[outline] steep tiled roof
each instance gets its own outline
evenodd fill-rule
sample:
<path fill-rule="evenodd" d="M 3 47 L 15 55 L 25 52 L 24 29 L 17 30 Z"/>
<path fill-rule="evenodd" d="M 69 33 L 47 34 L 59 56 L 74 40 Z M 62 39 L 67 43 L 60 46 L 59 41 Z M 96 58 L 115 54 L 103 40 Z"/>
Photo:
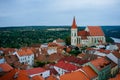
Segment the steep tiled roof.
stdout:
<path fill-rule="evenodd" d="M 1 68 L 3 72 L 7 72 L 13 69 L 10 65 L 6 63 L 2 63 L 1 65 L 0 63 L 0 68 Z"/>
<path fill-rule="evenodd" d="M 78 67 L 74 65 L 67 62 L 61 61 L 56 64 L 54 65 L 61 68 L 65 70 L 72 71 L 79 69 L 78 68 Z"/>
<path fill-rule="evenodd" d="M 108 54 L 112 51 L 103 49 L 99 49 L 97 50 L 103 53 L 104 53 Z"/>
<path fill-rule="evenodd" d="M 32 80 L 43 80 L 45 79 L 41 76 L 37 75 L 35 76 L 34 77 L 33 75 Z"/>
<path fill-rule="evenodd" d="M 98 58 L 92 61 L 91 62 L 93 66 L 99 70 L 103 69 L 104 67 L 110 64 L 110 60 L 109 62 L 106 58 L 102 57 L 100 58 Z"/>
<path fill-rule="evenodd" d="M 75 17 L 73 18 L 72 29 L 76 29 L 77 27 L 75 19 Z"/>
<path fill-rule="evenodd" d="M 88 26 L 89 32 L 91 36 L 104 36 L 104 33 L 100 27 L 101 26 Z"/>
<path fill-rule="evenodd" d="M 20 55 L 18 56 L 29 55 L 33 54 L 32 50 L 27 48 L 23 48 L 25 49 L 21 49 L 16 52 Z"/>
<path fill-rule="evenodd" d="M 89 36 L 89 32 L 82 30 L 84 31 L 79 31 L 78 34 L 78 36 L 81 36 L 81 39 L 87 39 L 87 36 Z"/>
<path fill-rule="evenodd" d="M 92 79 L 96 77 L 97 75 L 97 73 L 89 66 L 85 66 L 81 68 L 87 75 L 89 78 L 90 79 Z"/>
<path fill-rule="evenodd" d="M 65 61 L 75 63 L 81 65 L 88 62 L 88 60 L 83 60 L 74 56 L 67 56 L 63 58 L 59 61 Z"/>
<path fill-rule="evenodd" d="M 60 75 L 60 80 L 90 80 L 83 72 L 79 71 L 75 71 L 75 72 L 68 73 L 61 76 Z"/>
<path fill-rule="evenodd" d="M 113 53 L 112 51 L 113 55 L 114 55 L 118 58 L 120 58 L 120 53 L 118 51 L 114 51 Z"/>
<path fill-rule="evenodd" d="M 8 73 L 1 77 L 0 80 L 29 80 L 29 78 L 25 70 L 20 70 L 14 69 L 12 70 Z"/>
<path fill-rule="evenodd" d="M 29 75 L 31 75 L 44 72 L 45 71 L 47 71 L 43 68 L 39 68 L 41 67 L 37 68 L 34 68 L 26 70 Z"/>
<path fill-rule="evenodd" d="M 46 80 L 58 80 L 54 75 L 50 75 Z"/>

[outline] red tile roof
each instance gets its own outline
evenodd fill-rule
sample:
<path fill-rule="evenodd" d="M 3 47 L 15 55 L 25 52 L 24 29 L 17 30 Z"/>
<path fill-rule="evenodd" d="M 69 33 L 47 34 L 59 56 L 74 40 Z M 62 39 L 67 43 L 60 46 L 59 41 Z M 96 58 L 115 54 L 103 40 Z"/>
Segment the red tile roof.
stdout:
<path fill-rule="evenodd" d="M 91 60 L 91 64 L 97 69 L 100 70 L 104 68 L 106 66 L 110 64 L 110 60 L 109 62 L 106 58 L 102 57 L 100 58 L 98 58 L 92 61 Z"/>
<path fill-rule="evenodd" d="M 81 65 L 88 62 L 88 60 L 83 60 L 74 56 L 67 56 L 63 58 L 59 61 L 65 61 L 75 63 Z"/>
<path fill-rule="evenodd" d="M 91 36 L 104 36 L 104 33 L 100 27 L 101 26 L 88 26 L 89 32 Z"/>
<path fill-rule="evenodd" d="M 2 63 L 1 65 L 0 63 L 0 69 L 1 67 L 3 72 L 7 72 L 13 69 L 10 65 L 6 63 Z"/>
<path fill-rule="evenodd" d="M 34 68 L 26 70 L 29 75 L 31 75 L 44 72 L 45 71 L 47 71 L 43 68 L 39 68 L 41 67 L 37 68 Z"/>
<path fill-rule="evenodd" d="M 82 30 L 84 31 L 79 31 L 78 34 L 78 36 L 81 36 L 81 39 L 87 39 L 87 36 L 89 36 L 89 32 Z"/>
<path fill-rule="evenodd" d="M 50 75 L 46 80 L 58 80 L 54 75 Z"/>
<path fill-rule="evenodd" d="M 67 62 L 61 61 L 56 64 L 54 65 L 61 68 L 65 70 L 72 71 L 79 69 L 78 68 L 78 67 L 74 65 Z"/>
<path fill-rule="evenodd" d="M 32 80 L 43 80 L 45 79 L 41 76 L 37 75 L 35 76 L 34 77 L 33 75 Z"/>
<path fill-rule="evenodd" d="M 103 53 L 109 54 L 111 51 L 109 50 L 101 49 L 96 50 L 99 51 Z"/>
<path fill-rule="evenodd" d="M 73 18 L 72 29 L 76 29 L 77 27 L 75 19 L 75 17 Z"/>
<path fill-rule="evenodd" d="M 75 72 L 68 73 L 61 76 L 60 75 L 60 80 L 90 80 L 83 72 L 79 71 L 75 71 Z"/>
<path fill-rule="evenodd" d="M 120 58 L 120 53 L 117 51 L 113 51 L 115 52 L 112 52 L 114 56 L 117 56 L 115 57 Z"/>
<path fill-rule="evenodd" d="M 23 48 L 25 49 L 21 49 L 17 51 L 18 55 L 20 56 L 29 55 L 33 54 L 32 50 L 27 48 Z"/>
<path fill-rule="evenodd" d="M 1 77 L 0 76 L 0 80 L 29 80 L 29 78 L 25 70 L 20 70 L 14 69 L 12 70 L 8 73 Z"/>
<path fill-rule="evenodd" d="M 97 77 L 97 73 L 89 66 L 85 66 L 81 68 L 87 75 L 89 78 L 89 79 L 93 79 L 93 78 Z"/>

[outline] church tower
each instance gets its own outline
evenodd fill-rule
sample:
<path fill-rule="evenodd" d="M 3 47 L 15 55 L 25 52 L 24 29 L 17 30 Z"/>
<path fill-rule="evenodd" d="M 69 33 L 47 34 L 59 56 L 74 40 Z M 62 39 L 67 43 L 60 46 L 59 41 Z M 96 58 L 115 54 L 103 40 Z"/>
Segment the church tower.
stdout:
<path fill-rule="evenodd" d="M 77 44 L 77 27 L 75 19 L 75 18 L 74 16 L 72 25 L 71 30 L 71 45 L 76 46 Z"/>

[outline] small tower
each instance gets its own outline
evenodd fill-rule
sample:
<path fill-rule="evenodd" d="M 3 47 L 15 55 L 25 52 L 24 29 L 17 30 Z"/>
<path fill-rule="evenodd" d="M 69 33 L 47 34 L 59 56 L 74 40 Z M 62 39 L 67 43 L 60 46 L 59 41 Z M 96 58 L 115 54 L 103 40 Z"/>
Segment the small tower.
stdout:
<path fill-rule="evenodd" d="M 72 25 L 71 30 L 71 45 L 76 46 L 77 44 L 77 27 L 75 19 L 75 18 L 74 16 Z"/>

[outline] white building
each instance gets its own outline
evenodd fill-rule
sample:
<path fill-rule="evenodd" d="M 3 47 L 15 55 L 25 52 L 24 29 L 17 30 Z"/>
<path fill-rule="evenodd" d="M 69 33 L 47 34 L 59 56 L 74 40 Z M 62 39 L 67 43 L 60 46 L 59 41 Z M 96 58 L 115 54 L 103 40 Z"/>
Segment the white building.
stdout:
<path fill-rule="evenodd" d="M 75 19 L 74 17 L 73 22 L 71 29 L 71 45 L 76 46 L 79 44 L 81 44 L 83 46 L 91 46 L 95 45 L 99 43 L 106 43 L 104 32 L 102 30 L 99 26 L 87 26 L 85 30 L 79 31 L 78 31 Z"/>
<path fill-rule="evenodd" d="M 25 49 L 21 49 L 13 53 L 15 56 L 16 54 L 18 58 L 20 62 L 21 63 L 26 63 L 30 65 L 33 65 L 34 63 L 34 54 L 31 49 L 23 48 Z"/>

